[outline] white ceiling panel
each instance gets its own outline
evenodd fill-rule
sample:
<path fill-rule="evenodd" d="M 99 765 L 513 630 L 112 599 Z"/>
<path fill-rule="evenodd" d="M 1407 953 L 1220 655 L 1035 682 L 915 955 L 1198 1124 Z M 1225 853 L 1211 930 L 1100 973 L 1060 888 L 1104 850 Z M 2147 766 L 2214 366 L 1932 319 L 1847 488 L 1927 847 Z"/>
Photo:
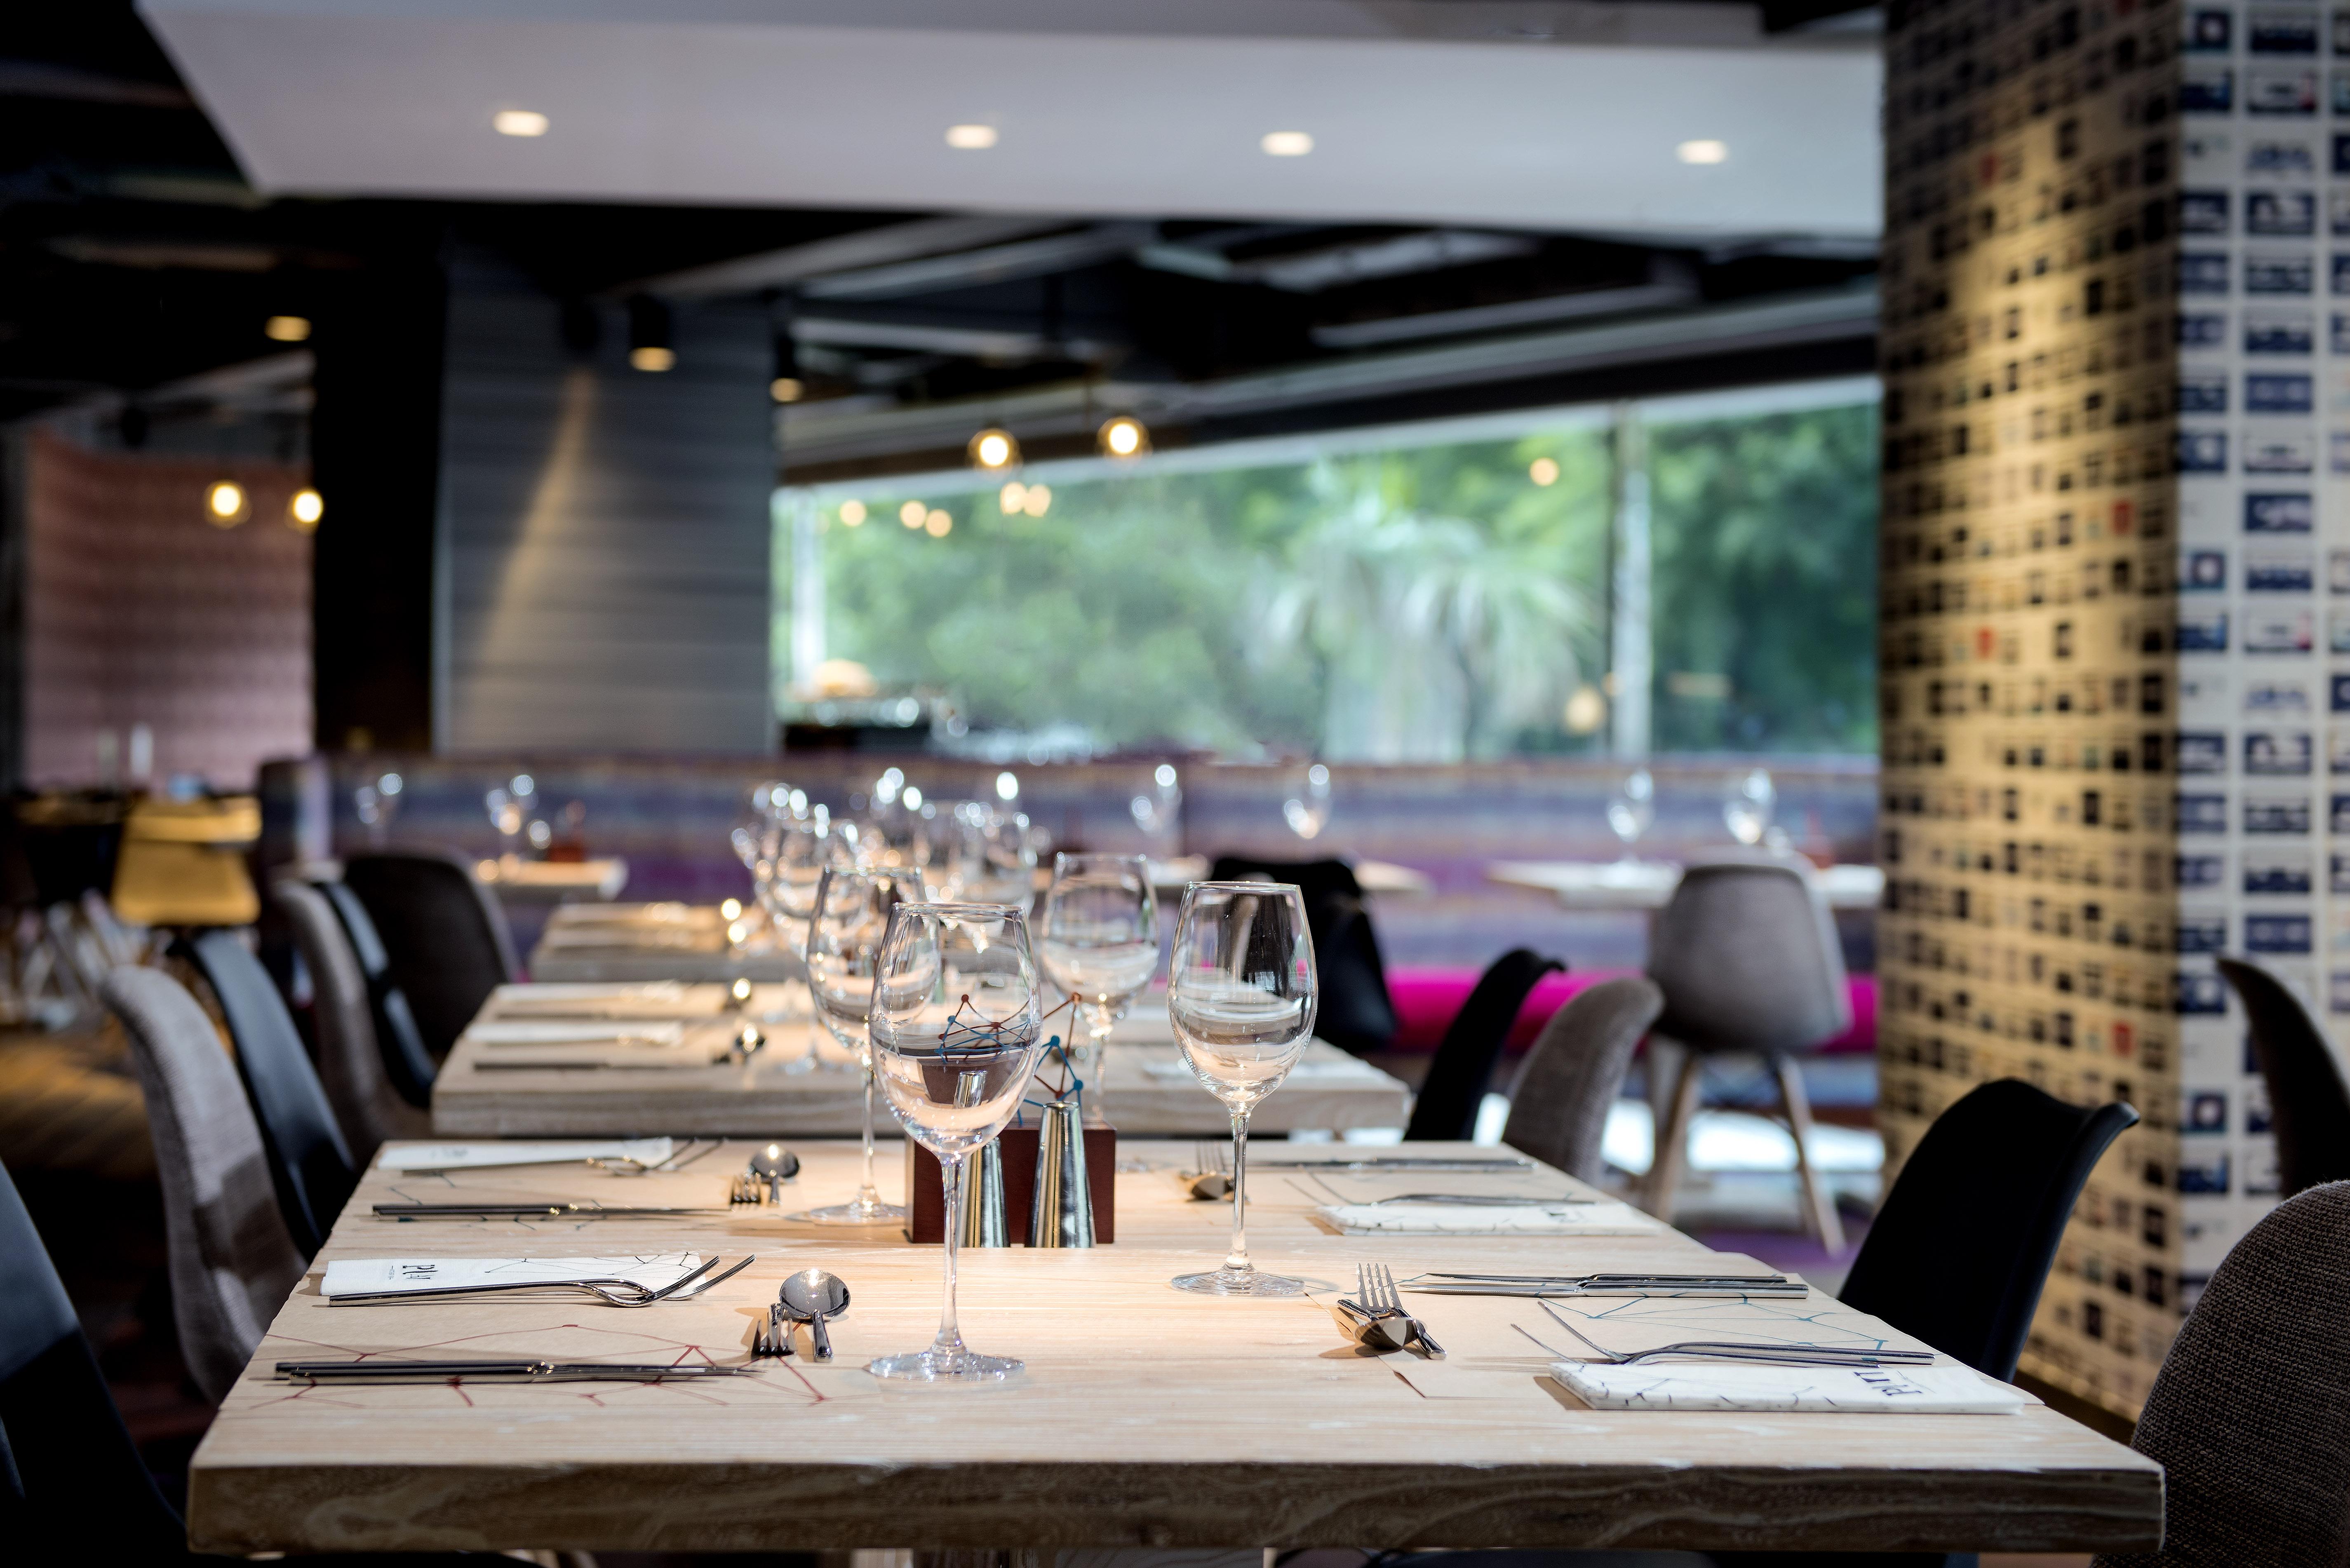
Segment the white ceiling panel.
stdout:
<path fill-rule="evenodd" d="M 482 0 L 462 6 L 422 0 L 144 0 L 142 9 L 257 187 L 269 192 L 1465 223 L 1677 235 L 1782 234 L 1873 236 L 1879 225 L 1878 58 L 1868 47 L 1607 43 L 1425 36 L 1375 25 L 1391 14 L 1468 16 L 1497 11 L 1272 0 L 1261 7 L 1137 5 L 1117 31 L 1078 29 L 1070 18 L 1118 6 L 998 2 L 951 8 L 956 28 L 926 25 L 944 6 L 702 0 Z M 493 115 L 518 108 L 547 116 L 546 134 L 524 140 L 494 132 Z M 1274 130 L 1305 130 L 1315 145 L 1305 157 L 1268 157 L 1259 140 Z M 944 133 L 956 123 L 993 126 L 996 145 L 982 151 L 951 149 Z M 1694 139 L 1725 143 L 1723 162 L 1688 165 L 1675 149 Z"/>

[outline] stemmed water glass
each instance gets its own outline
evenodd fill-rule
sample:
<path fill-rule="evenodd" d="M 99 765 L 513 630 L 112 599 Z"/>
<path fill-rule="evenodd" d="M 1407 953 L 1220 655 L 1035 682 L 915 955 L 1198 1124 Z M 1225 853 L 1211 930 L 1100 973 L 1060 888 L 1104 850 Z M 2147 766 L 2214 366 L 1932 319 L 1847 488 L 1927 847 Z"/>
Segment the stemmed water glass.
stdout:
<path fill-rule="evenodd" d="M 855 1055 L 864 1075 L 863 1182 L 852 1202 L 812 1210 L 808 1218 L 817 1223 L 868 1225 L 905 1218 L 906 1210 L 881 1200 L 873 1179 L 875 1151 L 875 1072 L 868 1023 L 875 986 L 874 976 L 892 912 L 902 903 L 921 903 L 925 895 L 920 870 L 865 870 L 837 863 L 823 869 L 812 899 L 804 953 L 814 1012 L 827 1033 Z"/>
<path fill-rule="evenodd" d="M 1219 1295 L 1296 1296 L 1305 1293 L 1300 1281 L 1257 1272 L 1251 1264 L 1245 1244 L 1245 1143 L 1248 1118 L 1255 1105 L 1277 1088 L 1301 1056 L 1313 1030 L 1318 1004 L 1318 985 L 1303 897 L 1295 885 L 1240 881 L 1192 883 L 1185 893 L 1174 941 L 1169 996 L 1170 1023 L 1188 1064 L 1205 1086 L 1229 1108 L 1233 1132 L 1232 1246 L 1222 1269 L 1176 1277 L 1171 1282 L 1178 1289 Z"/>
<path fill-rule="evenodd" d="M 1769 827 L 1775 805 L 1775 789 L 1768 771 L 1756 767 L 1732 778 L 1726 789 L 1722 809 L 1726 826 L 1741 844 L 1751 846 L 1761 843 Z"/>
<path fill-rule="evenodd" d="M 1301 839 L 1312 841 L 1327 824 L 1331 812 L 1331 777 L 1327 767 L 1316 762 L 1306 769 L 1297 786 L 1284 802 L 1283 814 L 1287 826 Z"/>
<path fill-rule="evenodd" d="M 1047 976 L 1074 1000 L 1086 1024 L 1086 1044 L 1070 1054 L 1078 1076 L 1097 1091 L 1087 1103 L 1087 1120 L 1100 1120 L 1098 1088 L 1103 1049 L 1114 1026 L 1156 971 L 1159 954 L 1158 909 L 1146 856 L 1064 853 L 1057 856 L 1037 928 L 1038 955 Z"/>
<path fill-rule="evenodd" d="M 1138 794 L 1129 800 L 1129 811 L 1138 827 L 1146 834 L 1154 836 L 1174 828 L 1179 819 L 1183 797 L 1177 770 L 1171 763 L 1160 763 L 1153 770 L 1153 789 L 1148 794 Z"/>
<path fill-rule="evenodd" d="M 957 1248 L 962 1228 L 966 1161 L 1009 1123 L 1025 1094 L 1039 1052 L 1044 1023 L 1026 922 L 1019 910 L 1007 905 L 903 903 L 891 912 L 875 976 L 868 1025 L 875 1074 L 909 1135 L 938 1156 L 944 1193 L 944 1288 L 941 1326 L 929 1349 L 878 1358 L 867 1369 L 879 1377 L 962 1382 L 1000 1380 L 1022 1370 L 1021 1361 L 972 1353 L 960 1336 L 956 1309 Z"/>
<path fill-rule="evenodd" d="M 1637 842 L 1653 822 L 1655 808 L 1655 794 L 1653 777 L 1646 767 L 1636 767 L 1622 776 L 1607 807 L 1607 821 L 1624 846 L 1623 860 L 1628 862 L 1634 859 Z"/>
<path fill-rule="evenodd" d="M 1027 912 L 1035 899 L 1034 875 L 1037 857 L 1028 839 L 1030 823 L 1024 815 L 999 809 L 980 802 L 964 802 L 954 805 L 950 815 L 947 867 L 951 897 L 958 901 L 1007 903 Z"/>

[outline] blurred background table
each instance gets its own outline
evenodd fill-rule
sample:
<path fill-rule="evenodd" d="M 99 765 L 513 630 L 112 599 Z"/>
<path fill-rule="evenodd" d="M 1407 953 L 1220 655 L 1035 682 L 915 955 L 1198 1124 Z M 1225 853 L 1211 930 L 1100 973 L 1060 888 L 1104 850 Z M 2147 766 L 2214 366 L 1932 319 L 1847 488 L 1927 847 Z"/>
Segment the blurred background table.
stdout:
<path fill-rule="evenodd" d="M 484 886 L 509 901 L 566 903 L 583 900 L 608 901 L 616 898 L 629 880 L 629 867 L 626 858 L 615 857 L 577 861 L 526 860 L 513 857 L 487 858 L 476 862 L 476 876 Z"/>
<path fill-rule="evenodd" d="M 1611 861 L 1506 861 L 1491 864 L 1486 874 L 1491 882 L 1552 894 L 1569 909 L 1660 909 L 1681 879 L 1682 867 L 1673 863 L 1640 860 Z M 1884 873 L 1875 866 L 1836 865 L 1814 871 L 1814 878 L 1831 909 L 1842 910 L 1875 909 L 1883 893 Z"/>
<path fill-rule="evenodd" d="M 730 919 L 718 905 L 654 904 L 562 905 L 554 909 L 526 963 L 533 979 L 543 981 L 636 981 L 665 980 L 725 982 L 743 977 L 758 982 L 800 979 L 805 970 L 795 946 L 778 943 L 757 916 Z"/>

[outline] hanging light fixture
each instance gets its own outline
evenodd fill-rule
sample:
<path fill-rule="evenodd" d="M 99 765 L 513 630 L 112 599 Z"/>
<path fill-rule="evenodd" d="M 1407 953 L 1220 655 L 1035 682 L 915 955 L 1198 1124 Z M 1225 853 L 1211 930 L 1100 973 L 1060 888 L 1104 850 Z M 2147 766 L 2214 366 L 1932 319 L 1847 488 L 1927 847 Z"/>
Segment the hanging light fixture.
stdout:
<path fill-rule="evenodd" d="M 1020 451 L 1017 441 L 1007 431 L 993 426 L 983 430 L 971 438 L 967 449 L 970 459 L 976 466 L 989 470 L 999 470 L 1016 464 L 1020 460 Z"/>
<path fill-rule="evenodd" d="M 1149 431 L 1140 421 L 1131 416 L 1120 415 L 1106 421 L 1098 429 L 1097 438 L 1098 450 L 1105 456 L 1119 459 L 1137 457 L 1151 451 Z"/>
<path fill-rule="evenodd" d="M 674 368 L 676 358 L 672 346 L 672 326 L 670 309 L 659 300 L 648 295 L 637 295 L 628 300 L 629 338 L 629 363 L 637 370 L 655 373 L 665 372 Z"/>
<path fill-rule="evenodd" d="M 294 493 L 288 502 L 286 524 L 300 533 L 308 534 L 315 533 L 323 515 L 323 498 L 314 487 L 304 487 Z"/>
<path fill-rule="evenodd" d="M 206 520 L 221 529 L 233 528 L 246 520 L 250 513 L 250 500 L 244 487 L 235 482 L 224 479 L 213 483 L 205 492 L 204 513 Z"/>

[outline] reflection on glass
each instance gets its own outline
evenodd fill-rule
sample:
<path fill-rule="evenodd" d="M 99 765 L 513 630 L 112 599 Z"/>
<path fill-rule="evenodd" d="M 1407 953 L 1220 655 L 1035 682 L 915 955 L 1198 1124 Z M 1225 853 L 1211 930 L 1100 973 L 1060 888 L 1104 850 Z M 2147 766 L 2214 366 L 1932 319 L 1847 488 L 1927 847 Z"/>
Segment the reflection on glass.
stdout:
<path fill-rule="evenodd" d="M 1036 975 L 1024 917 L 1007 905 L 902 903 L 892 911 L 875 973 L 868 1024 L 874 1072 L 907 1133 L 940 1158 L 944 1191 L 944 1286 L 941 1326 L 927 1350 L 878 1358 L 867 1368 L 877 1376 L 930 1381 L 1002 1380 L 1023 1368 L 1017 1359 L 978 1355 L 963 1345 L 957 1320 L 955 1286 L 967 1160 L 1008 1124 L 1026 1090 L 1036 1061 L 1043 1027 Z"/>
<path fill-rule="evenodd" d="M 1653 822 L 1655 808 L 1655 789 L 1652 776 L 1645 766 L 1631 770 L 1621 778 L 1606 810 L 1610 827 L 1623 844 L 1625 860 L 1633 859 L 1637 842 Z"/>
<path fill-rule="evenodd" d="M 1318 1003 L 1318 985 L 1302 894 L 1295 886 L 1258 882 L 1193 883 L 1186 891 L 1178 923 L 1170 970 L 1169 1012 L 1173 1032 L 1193 1073 L 1229 1110 L 1233 1133 L 1232 1246 L 1222 1269 L 1176 1277 L 1176 1288 L 1216 1295 L 1295 1296 L 1305 1292 L 1300 1282 L 1255 1271 L 1248 1257 L 1245 1240 L 1245 1161 L 1247 1121 L 1255 1106 L 1282 1084 L 1311 1037 Z"/>
<path fill-rule="evenodd" d="M 1760 845 L 1769 826 L 1775 804 L 1775 789 L 1768 771 L 1756 767 L 1732 778 L 1727 789 L 1722 807 L 1725 823 L 1733 837 L 1743 846 Z"/>
<path fill-rule="evenodd" d="M 876 971 L 891 913 L 902 903 L 923 901 L 924 892 L 920 871 L 879 872 L 835 865 L 824 868 L 812 898 L 805 953 L 811 998 L 816 1019 L 836 1041 L 854 1053 L 864 1075 L 863 1181 L 854 1201 L 814 1210 L 808 1218 L 824 1224 L 871 1224 L 905 1218 L 906 1210 L 882 1202 L 873 1179 L 875 1150 L 875 1075 L 868 1025 Z"/>
<path fill-rule="evenodd" d="M 1138 826 L 1146 834 L 1154 836 L 1175 828 L 1179 821 L 1183 796 L 1177 769 L 1170 763 L 1160 763 L 1154 769 L 1152 786 L 1147 793 L 1139 793 L 1129 800 L 1129 811 Z"/>
<path fill-rule="evenodd" d="M 1283 807 L 1284 817 L 1291 830 L 1300 838 L 1310 841 L 1318 836 L 1330 819 L 1332 789 L 1330 773 L 1326 765 L 1316 763 L 1306 768 Z"/>

